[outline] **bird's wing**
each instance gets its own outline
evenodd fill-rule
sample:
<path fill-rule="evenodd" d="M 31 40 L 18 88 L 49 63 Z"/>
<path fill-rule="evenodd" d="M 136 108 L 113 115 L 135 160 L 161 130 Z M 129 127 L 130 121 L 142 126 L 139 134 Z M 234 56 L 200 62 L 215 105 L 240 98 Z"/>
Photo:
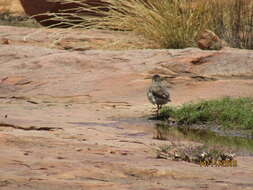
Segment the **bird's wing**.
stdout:
<path fill-rule="evenodd" d="M 166 99 L 170 100 L 170 95 L 168 90 L 169 89 L 161 86 L 154 86 L 150 88 L 151 93 L 156 97 L 159 98 Z"/>

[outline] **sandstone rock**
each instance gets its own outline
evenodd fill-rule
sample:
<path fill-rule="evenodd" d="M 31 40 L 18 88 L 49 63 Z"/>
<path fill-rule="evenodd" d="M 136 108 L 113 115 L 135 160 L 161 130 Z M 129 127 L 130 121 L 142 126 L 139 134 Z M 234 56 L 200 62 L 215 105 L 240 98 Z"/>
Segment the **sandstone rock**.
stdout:
<path fill-rule="evenodd" d="M 0 12 L 3 13 L 7 13 L 5 12 L 13 14 L 22 15 L 24 14 L 24 11 L 21 5 L 19 0 L 1 0 L 0 3 Z"/>
<path fill-rule="evenodd" d="M 224 43 L 215 33 L 209 30 L 205 30 L 202 34 L 201 32 L 199 39 L 197 41 L 198 46 L 200 49 L 209 50 L 219 50 L 223 48 L 225 44 Z"/>
<path fill-rule="evenodd" d="M 151 114 L 151 106 L 146 98 L 146 89 L 151 81 L 144 79 L 150 71 L 161 72 L 165 75 L 175 77 L 167 79 L 172 83 L 172 104 L 179 104 L 187 102 L 220 97 L 228 95 L 233 96 L 253 96 L 253 90 L 253 65 L 253 58 L 252 51 L 227 48 L 221 51 L 205 51 L 195 48 L 167 50 L 152 49 L 120 51 L 99 50 L 77 51 L 66 51 L 41 47 L 50 37 L 50 32 L 57 29 L 43 29 L 43 33 L 27 38 L 25 44 L 22 40 L 24 36 L 38 30 L 1 26 L 1 34 L 12 41 L 10 45 L 0 45 L 0 124 L 0 156 L 1 190 L 23 190 L 37 189 L 60 190 L 79 189 L 100 190 L 155 189 L 159 190 L 166 189 L 180 190 L 185 189 L 207 189 L 224 190 L 224 187 L 231 190 L 246 189 L 252 189 L 253 185 L 252 181 L 253 175 L 252 169 L 253 161 L 252 157 L 236 157 L 239 166 L 232 169 L 211 167 L 203 168 L 195 164 L 168 160 L 156 159 L 153 150 L 153 145 L 158 145 L 166 142 L 152 139 L 153 127 L 153 122 L 142 117 Z M 105 38 L 109 34 L 93 32 L 88 34 L 83 31 L 67 30 L 69 38 L 87 35 L 91 38 L 99 36 Z M 196 81 L 188 77 L 207 75 L 213 76 L 218 74 L 227 75 L 224 81 L 221 77 L 214 81 Z M 236 75 L 241 77 L 230 79 L 231 75 Z M 242 78 L 247 74 L 250 78 Z M 181 77 L 182 84 L 177 81 Z M 143 135 L 128 135 L 130 134 L 145 134 Z M 121 155 L 125 151 L 128 155 Z M 31 100 L 39 103 L 31 103 Z"/>
<path fill-rule="evenodd" d="M 6 45 L 10 44 L 10 43 L 9 39 L 5 38 L 1 38 L 3 39 L 0 39 L 0 44 L 5 44 Z"/>
<path fill-rule="evenodd" d="M 34 1 L 28 0 L 20 0 L 23 7 L 27 15 L 34 16 L 34 17 L 41 25 L 45 26 L 49 26 L 57 24 L 58 27 L 65 27 L 70 26 L 65 24 L 59 24 L 62 22 L 58 21 L 50 20 L 47 19 L 53 19 L 54 17 L 55 16 L 44 15 L 40 15 L 38 14 L 49 13 L 57 13 L 61 12 L 68 13 L 72 12 L 70 13 L 76 12 L 72 9 L 74 9 L 81 6 L 76 3 L 72 3 L 64 4 L 57 2 L 50 2 L 46 0 L 32 0 Z M 87 0 L 89 1 L 84 1 L 91 6 L 96 6 L 101 5 L 101 1 L 99 0 Z M 82 14 L 93 15 L 94 15 L 94 12 L 86 11 L 81 11 Z"/>

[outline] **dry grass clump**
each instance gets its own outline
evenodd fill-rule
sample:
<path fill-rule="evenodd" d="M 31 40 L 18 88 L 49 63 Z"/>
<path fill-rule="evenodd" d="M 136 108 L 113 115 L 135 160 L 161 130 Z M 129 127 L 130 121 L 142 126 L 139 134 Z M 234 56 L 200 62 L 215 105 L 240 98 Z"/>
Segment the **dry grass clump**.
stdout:
<path fill-rule="evenodd" d="M 69 13 L 70 9 L 60 13 L 51 13 L 55 15 L 52 19 L 68 23 L 74 27 L 95 28 L 117 30 L 132 31 L 158 43 L 164 48 L 182 48 L 196 46 L 195 41 L 198 36 L 204 29 L 208 29 L 212 30 L 228 43 L 230 46 L 235 47 L 253 49 L 253 2 L 250 0 L 101 0 L 101 6 L 91 6 L 83 0 L 50 0 L 66 3 L 77 3 L 81 6 L 75 9 L 76 13 Z M 88 11 L 92 14 L 81 14 Z M 99 17 L 93 15 L 100 15 Z"/>
<path fill-rule="evenodd" d="M 185 161 L 194 163 L 204 167 L 212 166 L 213 167 L 236 167 L 237 163 L 235 159 L 234 159 L 236 155 L 230 151 L 218 146 L 215 146 L 209 147 L 205 145 L 195 146 L 181 146 L 173 143 L 172 145 L 163 144 L 163 145 L 158 146 L 156 150 L 157 158 L 160 159 L 171 159 L 175 161 Z"/>
<path fill-rule="evenodd" d="M 209 11 L 209 15 L 213 18 L 211 24 L 210 28 L 221 38 L 227 42 L 232 47 L 240 48 L 253 49 L 253 0 L 209 0 L 209 4 L 210 8 Z"/>

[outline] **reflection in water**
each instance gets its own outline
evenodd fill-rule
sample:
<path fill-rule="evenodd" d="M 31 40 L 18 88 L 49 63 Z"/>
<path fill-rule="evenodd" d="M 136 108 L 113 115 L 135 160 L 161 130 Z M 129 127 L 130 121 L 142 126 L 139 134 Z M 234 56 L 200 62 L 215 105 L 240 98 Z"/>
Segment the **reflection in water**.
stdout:
<path fill-rule="evenodd" d="M 156 125 L 156 134 L 155 138 L 163 140 L 173 140 L 186 139 L 191 140 L 209 145 L 219 145 L 223 147 L 228 147 L 232 149 L 240 152 L 242 151 L 246 151 L 249 153 L 253 153 L 253 140 L 252 135 L 245 136 L 245 135 L 239 133 L 239 132 L 235 134 L 233 133 L 216 130 L 207 129 L 201 128 L 196 128 L 189 126 L 169 126 L 163 123 L 161 123 Z"/>

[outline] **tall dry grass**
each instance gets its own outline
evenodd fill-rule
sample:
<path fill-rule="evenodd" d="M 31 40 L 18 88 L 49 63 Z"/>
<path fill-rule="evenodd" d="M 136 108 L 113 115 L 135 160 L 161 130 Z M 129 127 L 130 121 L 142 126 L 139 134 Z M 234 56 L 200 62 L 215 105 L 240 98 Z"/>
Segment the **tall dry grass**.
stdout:
<path fill-rule="evenodd" d="M 196 46 L 195 42 L 197 37 L 204 29 L 208 29 L 212 30 L 233 47 L 253 49 L 253 0 L 101 0 L 104 6 L 95 7 L 91 7 L 83 0 L 50 0 L 65 3 L 77 3 L 81 6 L 75 10 L 75 13 L 69 13 L 70 9 L 60 13 L 51 13 L 55 16 L 52 19 L 68 23 L 73 27 L 94 28 L 132 31 L 159 44 L 163 48 L 182 48 Z M 95 15 L 99 13 L 100 17 L 81 14 L 86 11 L 93 12 Z"/>
<path fill-rule="evenodd" d="M 209 15 L 213 18 L 212 20 L 210 29 L 211 29 L 219 36 L 226 41 L 229 45 L 233 47 L 242 48 L 253 49 L 253 0 L 209 0 L 210 4 Z"/>

